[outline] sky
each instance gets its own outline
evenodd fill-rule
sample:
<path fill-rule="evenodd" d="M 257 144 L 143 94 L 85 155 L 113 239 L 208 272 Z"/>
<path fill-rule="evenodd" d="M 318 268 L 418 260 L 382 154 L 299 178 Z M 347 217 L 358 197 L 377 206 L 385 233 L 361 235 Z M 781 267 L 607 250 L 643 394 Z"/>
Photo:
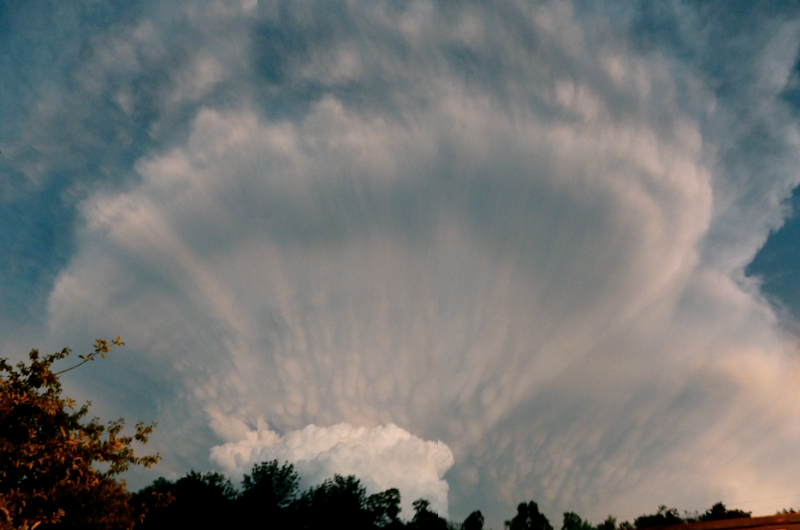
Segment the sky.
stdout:
<path fill-rule="evenodd" d="M 274 459 L 295 463 L 307 487 L 337 473 L 358 475 L 371 492 L 399 486 L 406 516 L 414 499 L 425 496 L 441 514 L 459 521 L 478 508 L 496 530 L 521 501 L 535 500 L 557 527 L 565 510 L 598 523 L 610 513 L 623 521 L 665 505 L 701 512 L 717 501 L 761 515 L 800 504 L 800 371 L 798 347 L 800 324 L 800 5 L 797 1 L 677 0 L 640 1 L 224 0 L 173 1 L 5 0 L 0 12 L 0 356 L 22 360 L 29 350 L 89 352 L 95 339 L 122 336 L 125 348 L 63 377 L 66 391 L 103 419 L 154 420 L 159 425 L 144 451 L 159 452 L 163 459 L 154 469 L 130 472 L 127 485 L 136 490 L 159 476 L 175 479 L 192 469 L 221 471 L 238 483 L 256 462 Z"/>

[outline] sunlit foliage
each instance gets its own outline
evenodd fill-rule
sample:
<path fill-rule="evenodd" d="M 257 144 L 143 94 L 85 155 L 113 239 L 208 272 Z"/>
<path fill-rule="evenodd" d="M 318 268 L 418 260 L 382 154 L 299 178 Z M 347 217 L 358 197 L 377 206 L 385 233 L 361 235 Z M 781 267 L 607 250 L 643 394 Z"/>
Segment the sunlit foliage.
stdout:
<path fill-rule="evenodd" d="M 96 341 L 93 352 L 80 356 L 81 363 L 61 371 L 54 371 L 52 364 L 69 356 L 68 347 L 55 354 L 41 356 L 37 350 L 29 352 L 30 364 L 20 362 L 14 367 L 5 359 L 0 359 L 0 454 L 0 529 L 32 530 L 40 525 L 62 529 L 73 528 L 105 530 L 130 529 L 139 515 L 128 503 L 130 495 L 116 477 L 133 465 L 151 466 L 159 460 L 159 455 L 138 457 L 131 446 L 134 440 L 145 444 L 155 425 L 138 422 L 132 436 L 122 435 L 125 420 L 121 419 L 102 425 L 97 418 L 86 420 L 89 409 L 88 403 L 75 410 L 75 402 L 62 394 L 60 375 L 109 352 L 111 346 L 123 346 L 118 336 L 111 344 L 101 338 Z"/>

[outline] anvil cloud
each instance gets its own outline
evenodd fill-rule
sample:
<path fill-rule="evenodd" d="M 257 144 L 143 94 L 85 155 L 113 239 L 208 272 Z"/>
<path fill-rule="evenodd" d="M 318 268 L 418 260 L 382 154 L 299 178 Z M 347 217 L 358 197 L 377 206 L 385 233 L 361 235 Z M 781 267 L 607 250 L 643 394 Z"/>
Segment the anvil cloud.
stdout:
<path fill-rule="evenodd" d="M 115 367 L 103 366 L 103 384 L 76 374 L 75 392 L 87 392 L 114 414 L 152 417 L 160 423 L 155 445 L 165 456 L 161 474 L 215 466 L 242 473 L 258 457 L 290 459 L 320 480 L 345 460 L 377 489 L 395 475 L 407 492 L 445 492 L 440 509 L 458 519 L 479 507 L 497 527 L 519 501 L 536 499 L 553 520 L 568 509 L 597 521 L 609 513 L 628 519 L 663 503 L 688 509 L 795 495 L 800 424 L 796 339 L 744 269 L 789 213 L 782 204 L 800 180 L 797 111 L 783 96 L 795 85 L 800 26 L 797 10 L 744 7 L 735 2 L 480 2 L 263 2 L 254 1 L 148 5 L 97 23 L 64 76 L 15 119 L 20 132 L 2 154 L 15 179 L 6 196 L 59 189 L 60 207 L 73 214 L 66 257 L 47 266 L 52 280 L 39 280 L 46 317 L 28 324 L 56 342 L 90 343 L 95 335 L 122 334 L 130 349 Z M 376 460 L 407 458 L 419 478 L 381 473 Z M 3 348 L 16 347 L 29 336 L 20 331 L 3 340 Z M 741 507 L 768 513 L 781 502 Z M 404 443 L 378 444 L 385 434 Z"/>

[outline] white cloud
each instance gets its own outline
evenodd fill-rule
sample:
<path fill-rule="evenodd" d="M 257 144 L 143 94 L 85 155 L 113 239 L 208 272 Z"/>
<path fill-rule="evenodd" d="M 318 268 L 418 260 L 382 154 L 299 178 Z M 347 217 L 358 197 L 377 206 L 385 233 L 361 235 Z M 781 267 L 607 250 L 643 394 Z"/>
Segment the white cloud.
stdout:
<path fill-rule="evenodd" d="M 356 427 L 343 423 L 327 427 L 319 427 L 313 424 L 281 436 L 263 427 L 249 432 L 240 440 L 213 447 L 210 459 L 231 474 L 240 475 L 250 472 L 253 464 L 274 460 L 292 463 L 306 485 L 318 484 L 336 474 L 344 476 L 353 475 L 359 478 L 369 494 L 395 487 L 401 491 L 402 515 L 409 519 L 413 513 L 412 501 L 425 497 L 440 515 L 447 517 L 448 484 L 442 477 L 454 463 L 453 454 L 443 442 L 425 441 L 392 424 L 369 429 Z"/>
<path fill-rule="evenodd" d="M 699 72 L 658 49 L 636 49 L 613 22 L 575 12 L 568 2 L 478 4 L 450 19 L 444 5 L 413 1 L 405 11 L 387 3 L 328 12 L 297 2 L 247 27 L 240 54 L 207 46 L 216 19 L 198 7 L 191 12 L 197 51 L 168 66 L 152 107 L 163 111 L 156 121 L 178 137 L 138 158 L 138 181 L 123 189 L 94 194 L 84 202 L 76 253 L 57 281 L 48 305 L 52 333 L 77 344 L 108 328 L 123 334 L 139 362 L 175 386 L 161 406 L 162 427 L 192 441 L 198 456 L 214 444 L 216 462 L 239 472 L 256 459 L 284 456 L 315 478 L 352 464 L 380 489 L 405 478 L 394 467 L 374 468 L 382 437 L 401 440 L 391 458 L 419 448 L 421 466 L 410 481 L 429 492 L 441 492 L 446 452 L 455 454 L 450 494 L 454 514 L 478 507 L 498 521 L 520 500 L 535 498 L 551 514 L 570 509 L 597 520 L 610 512 L 628 518 L 662 502 L 694 510 L 719 499 L 780 496 L 793 487 L 797 374 L 794 345 L 741 269 L 784 213 L 778 202 L 796 184 L 797 128 L 782 115 L 775 88 L 790 68 L 797 30 L 791 25 L 761 47 L 779 49 L 762 75 L 770 78 L 742 96 L 718 96 Z M 134 37 L 110 50 L 132 63 L 158 60 Z M 758 151 L 739 130 L 763 125 L 775 133 L 768 150 Z M 129 82 L 117 102 L 131 113 L 146 97 Z M 731 153 L 741 147 L 758 163 L 735 165 Z M 285 436 L 252 427 L 261 416 Z M 176 124 L 175 114 L 192 116 L 185 128 Z M 178 458 L 167 440 L 158 450 Z"/>
<path fill-rule="evenodd" d="M 200 99 L 222 80 L 224 73 L 224 68 L 213 56 L 207 55 L 201 55 L 196 58 L 188 71 L 179 73 L 175 82 L 174 90 L 170 98 L 170 103 L 174 104 L 186 101 L 195 101 Z"/>

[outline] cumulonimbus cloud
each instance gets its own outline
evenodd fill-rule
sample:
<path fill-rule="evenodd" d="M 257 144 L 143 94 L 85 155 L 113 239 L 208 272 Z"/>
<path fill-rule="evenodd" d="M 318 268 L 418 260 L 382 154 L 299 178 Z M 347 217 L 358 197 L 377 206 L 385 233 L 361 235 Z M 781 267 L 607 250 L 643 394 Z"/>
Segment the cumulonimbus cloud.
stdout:
<path fill-rule="evenodd" d="M 248 474 L 254 464 L 275 460 L 293 463 L 304 485 L 315 485 L 337 474 L 343 476 L 354 475 L 362 481 L 369 495 L 391 488 L 399 488 L 401 495 L 402 516 L 408 519 L 413 514 L 412 502 L 421 498 L 429 500 L 433 509 L 443 516 L 447 516 L 448 483 L 442 477 L 454 463 L 452 451 L 440 441 L 425 441 L 392 424 L 369 429 L 340 424 L 329 427 L 319 427 L 313 424 L 281 436 L 264 427 L 247 433 L 243 439 L 213 447 L 211 451 L 211 460 L 233 475 Z"/>
<path fill-rule="evenodd" d="M 449 498 L 459 516 L 478 507 L 497 521 L 520 500 L 536 498 L 553 514 L 570 509 L 596 519 L 611 511 L 625 518 L 660 502 L 701 509 L 692 502 L 781 496 L 794 486 L 797 406 L 795 348 L 753 282 L 740 271 L 782 216 L 780 200 L 798 181 L 785 162 L 797 158 L 796 128 L 782 115 L 778 84 L 753 83 L 751 92 L 717 95 L 708 79 L 667 52 L 637 46 L 609 19 L 590 17 L 567 2 L 466 4 L 459 9 L 418 0 L 401 9 L 389 3 L 321 10 L 296 2 L 279 11 L 237 9 L 224 12 L 252 31 L 235 60 L 215 59 L 212 45 L 191 62 L 212 79 L 195 90 L 181 75 L 162 94 L 165 107 L 185 105 L 192 117 L 181 139 L 138 159 L 135 168 L 141 180 L 124 190 L 98 192 L 82 203 L 84 224 L 78 229 L 76 254 L 57 280 L 48 305 L 52 331 L 68 337 L 112 328 L 134 338 L 137 358 L 170 384 L 158 397 L 162 424 L 191 442 L 160 446 L 200 465 L 213 445 L 215 462 L 229 470 L 277 454 L 326 474 L 355 454 L 353 448 L 388 432 L 430 452 L 438 464 L 418 470 L 427 491 L 441 491 L 445 447 L 453 453 Z M 768 151 L 750 153 L 770 169 L 760 177 L 731 173 L 725 149 L 747 144 L 743 130 L 766 124 L 774 131 Z M 314 444 L 339 438 L 344 443 L 310 457 Z M 362 469 L 379 488 L 391 486 L 367 465 Z M 253 428 L 261 416 L 285 436 Z M 758 77 L 756 49 L 746 66 Z M 789 59 L 772 67 L 789 71 Z"/>

